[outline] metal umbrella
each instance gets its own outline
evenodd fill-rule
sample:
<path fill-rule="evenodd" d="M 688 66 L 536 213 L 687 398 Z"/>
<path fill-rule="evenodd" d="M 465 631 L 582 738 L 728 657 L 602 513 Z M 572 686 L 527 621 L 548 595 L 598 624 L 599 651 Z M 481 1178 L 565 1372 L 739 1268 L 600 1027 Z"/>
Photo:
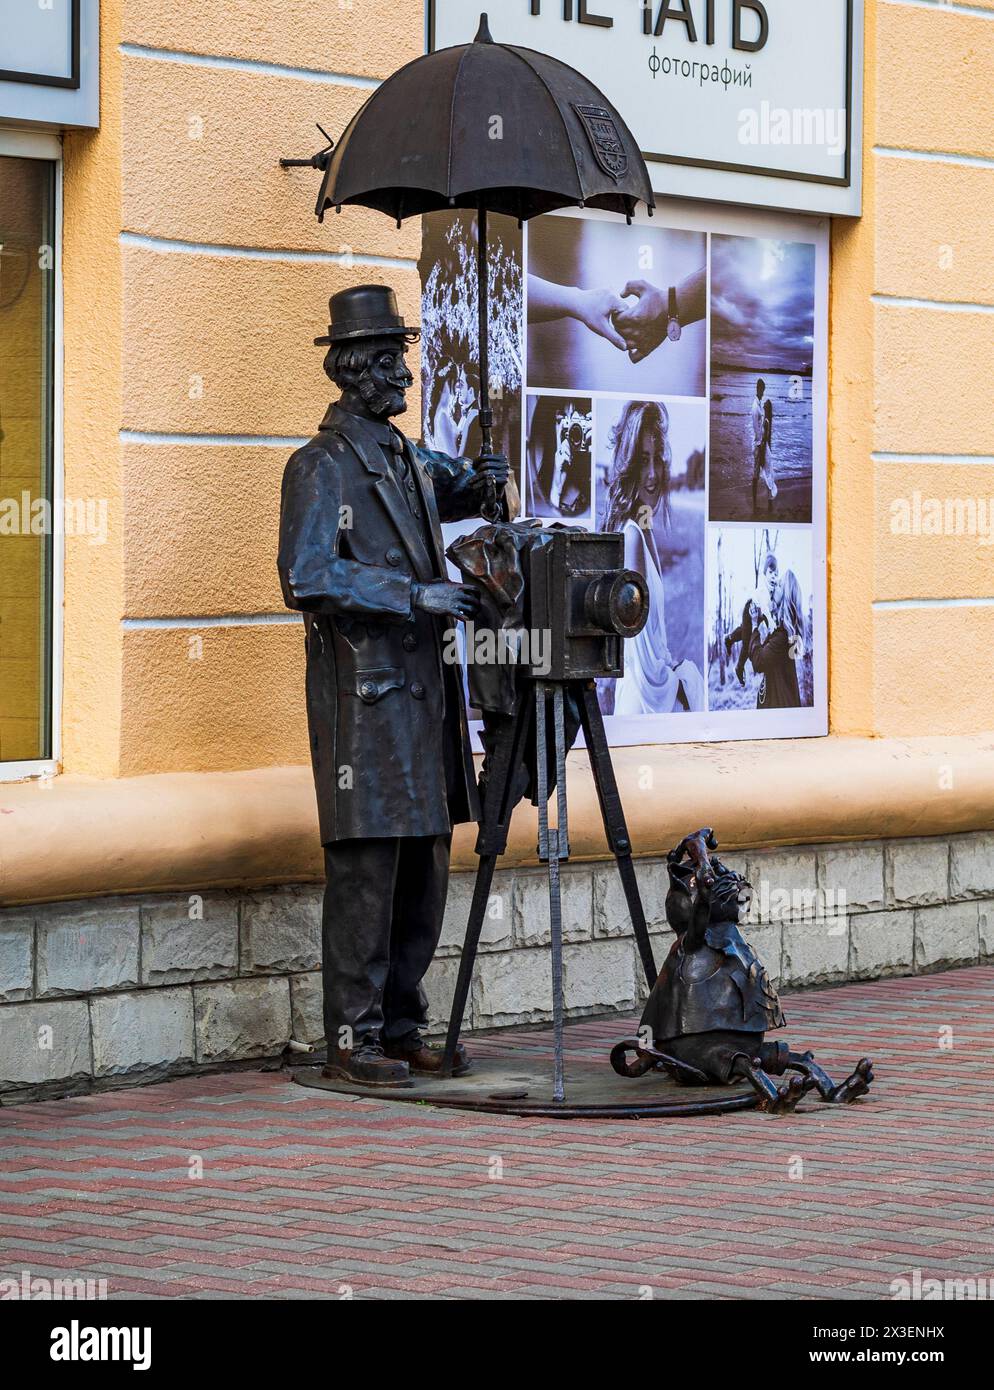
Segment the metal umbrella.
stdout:
<path fill-rule="evenodd" d="M 500 212 L 522 221 L 567 206 L 593 207 L 632 217 L 640 200 L 653 212 L 654 200 L 649 176 L 637 143 L 617 111 L 586 77 L 555 58 L 532 50 L 493 42 L 484 13 L 474 43 L 444 49 L 411 61 L 383 83 L 354 116 L 335 147 L 310 161 L 326 168 L 315 211 L 321 221 L 327 208 L 355 204 L 380 210 L 398 221 L 438 210 L 476 209 L 478 216 L 480 422 L 484 454 L 491 453 L 493 417 L 489 397 L 487 215 Z M 487 509 L 495 515 L 496 496 Z"/>

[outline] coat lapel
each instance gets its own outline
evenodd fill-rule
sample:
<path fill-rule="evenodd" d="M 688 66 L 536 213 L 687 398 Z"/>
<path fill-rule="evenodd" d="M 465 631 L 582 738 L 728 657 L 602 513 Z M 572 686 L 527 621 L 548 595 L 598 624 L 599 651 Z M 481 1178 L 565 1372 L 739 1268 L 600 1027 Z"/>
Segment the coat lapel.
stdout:
<path fill-rule="evenodd" d="M 345 433 L 362 464 L 373 477 L 373 487 L 394 525 L 410 556 L 415 573 L 420 581 L 428 582 L 435 577 L 432 561 L 395 473 L 388 464 L 381 445 L 372 432 L 366 429 L 360 416 L 349 415 L 333 406 L 326 417 L 326 426 L 333 429 L 342 429 L 346 423 Z M 420 483 L 420 476 L 415 468 L 412 475 Z M 412 450 L 407 444 L 409 463 Z M 428 521 L 434 536 L 434 526 Z"/>

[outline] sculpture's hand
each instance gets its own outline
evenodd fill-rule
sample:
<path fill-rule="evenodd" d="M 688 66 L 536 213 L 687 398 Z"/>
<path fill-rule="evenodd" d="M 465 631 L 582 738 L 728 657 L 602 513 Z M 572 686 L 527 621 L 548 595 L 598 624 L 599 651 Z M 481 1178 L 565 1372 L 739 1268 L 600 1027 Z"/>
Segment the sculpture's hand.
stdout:
<path fill-rule="evenodd" d="M 488 477 L 493 479 L 495 488 L 499 490 L 507 484 L 510 474 L 509 462 L 504 454 L 494 453 L 480 455 L 474 462 L 474 468 L 477 479 L 484 485 Z"/>
<path fill-rule="evenodd" d="M 434 616 L 457 618 L 464 621 L 475 616 L 479 609 L 480 599 L 478 591 L 470 585 L 457 584 L 446 581 L 437 581 L 430 583 L 415 585 L 414 606 Z"/>

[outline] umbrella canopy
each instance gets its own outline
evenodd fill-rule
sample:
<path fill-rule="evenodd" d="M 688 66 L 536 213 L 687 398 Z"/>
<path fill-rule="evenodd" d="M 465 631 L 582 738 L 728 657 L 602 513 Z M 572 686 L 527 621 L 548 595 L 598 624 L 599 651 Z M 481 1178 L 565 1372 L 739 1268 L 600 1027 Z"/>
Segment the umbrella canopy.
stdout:
<path fill-rule="evenodd" d="M 532 50 L 493 42 L 484 14 L 475 42 L 427 54 L 401 68 L 375 91 L 346 128 L 325 171 L 316 210 L 320 219 L 328 207 L 355 203 L 379 210 L 401 221 L 407 217 L 454 208 L 482 208 L 524 220 L 565 206 L 591 206 L 631 217 L 639 200 L 654 208 L 650 179 L 638 145 L 617 111 L 585 76 L 555 58 Z"/>

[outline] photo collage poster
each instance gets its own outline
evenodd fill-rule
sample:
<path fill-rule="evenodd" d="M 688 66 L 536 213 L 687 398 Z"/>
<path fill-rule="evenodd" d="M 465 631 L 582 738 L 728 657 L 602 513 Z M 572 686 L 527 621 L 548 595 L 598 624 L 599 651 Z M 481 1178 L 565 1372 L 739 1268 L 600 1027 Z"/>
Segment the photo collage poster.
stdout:
<path fill-rule="evenodd" d="M 512 219 L 490 218 L 490 371 L 496 446 L 510 458 L 526 518 L 624 534 L 626 565 L 644 575 L 650 593 L 650 618 L 642 634 L 626 642 L 624 678 L 599 682 L 598 695 L 613 745 L 786 737 L 827 734 L 826 495 L 828 231 L 824 220 L 670 203 L 633 221 L 578 209 L 541 217 L 520 229 Z M 452 455 L 473 457 L 479 449 L 475 214 L 455 211 L 425 217 L 421 263 L 424 444 Z M 447 540 L 480 524 L 473 521 L 446 528 Z"/>

